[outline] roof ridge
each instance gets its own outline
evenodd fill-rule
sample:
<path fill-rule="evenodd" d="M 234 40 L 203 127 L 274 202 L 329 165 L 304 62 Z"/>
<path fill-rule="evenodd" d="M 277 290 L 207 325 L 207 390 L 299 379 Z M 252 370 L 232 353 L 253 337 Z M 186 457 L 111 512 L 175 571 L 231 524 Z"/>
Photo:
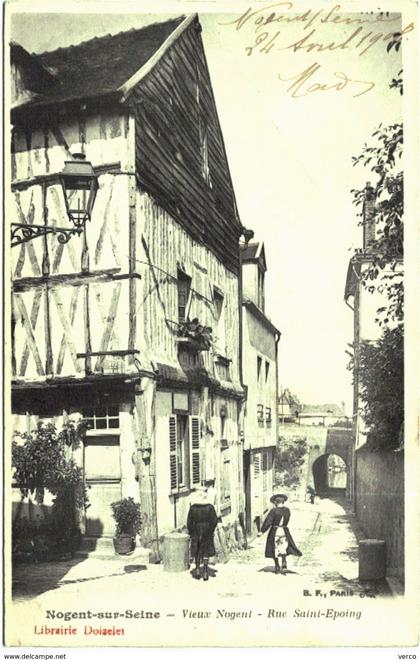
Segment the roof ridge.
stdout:
<path fill-rule="evenodd" d="M 127 30 L 121 30 L 114 34 L 109 33 L 101 36 L 97 36 L 87 39 L 76 44 L 71 44 L 67 46 L 63 46 L 51 50 L 47 50 L 40 53 L 31 52 L 31 55 L 35 57 L 40 57 L 46 55 L 48 55 L 62 51 L 78 48 L 92 42 L 103 40 L 120 36 L 120 35 L 135 32 L 140 32 L 146 29 L 154 27 L 158 25 L 161 26 L 178 20 L 181 22 L 187 17 L 183 14 L 164 21 L 157 21 L 138 28 L 131 28 Z M 14 45 L 21 45 L 14 41 Z"/>

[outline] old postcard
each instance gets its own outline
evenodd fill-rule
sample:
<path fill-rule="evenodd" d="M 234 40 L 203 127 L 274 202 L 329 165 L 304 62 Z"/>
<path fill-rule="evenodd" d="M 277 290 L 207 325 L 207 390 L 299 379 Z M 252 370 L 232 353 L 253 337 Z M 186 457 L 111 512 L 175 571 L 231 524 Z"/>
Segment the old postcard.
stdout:
<path fill-rule="evenodd" d="M 62 651 L 103 647 L 417 647 L 419 628 L 419 524 L 418 373 L 419 317 L 418 93 L 417 10 L 414 2 L 350 3 L 248 0 L 200 2 L 5 3 L 5 25 L 4 436 L 5 646 Z"/>

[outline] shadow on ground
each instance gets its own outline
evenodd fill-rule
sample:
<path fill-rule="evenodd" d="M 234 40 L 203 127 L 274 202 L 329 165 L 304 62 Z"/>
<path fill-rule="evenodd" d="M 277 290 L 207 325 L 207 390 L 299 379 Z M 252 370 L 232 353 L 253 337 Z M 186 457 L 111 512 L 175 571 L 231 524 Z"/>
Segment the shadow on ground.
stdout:
<path fill-rule="evenodd" d="M 65 575 L 75 566 L 85 560 L 73 559 L 68 561 L 58 562 L 45 562 L 35 565 L 22 563 L 13 569 L 12 586 L 12 598 L 29 599 L 40 595 L 48 591 L 54 590 L 66 585 L 81 583 L 92 582 L 106 578 L 115 577 L 121 577 L 121 571 L 117 572 L 104 573 L 100 575 L 91 576 L 72 579 L 64 579 Z M 147 570 L 147 565 L 133 565 L 124 565 L 124 573 L 133 573 Z"/>

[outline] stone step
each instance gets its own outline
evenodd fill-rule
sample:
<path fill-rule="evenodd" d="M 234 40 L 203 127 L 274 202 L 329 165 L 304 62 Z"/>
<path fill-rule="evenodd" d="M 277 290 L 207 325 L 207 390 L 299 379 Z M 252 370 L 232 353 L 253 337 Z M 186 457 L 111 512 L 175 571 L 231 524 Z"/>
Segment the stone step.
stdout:
<path fill-rule="evenodd" d="M 104 536 L 100 537 L 93 537 L 83 536 L 80 549 L 84 551 L 90 551 L 88 552 L 111 549 L 114 551 L 113 538 Z"/>
<path fill-rule="evenodd" d="M 142 563 L 146 564 L 150 563 L 151 550 L 143 547 L 137 543 L 134 551 L 126 555 L 121 555 L 115 552 L 112 537 L 83 537 L 80 548 L 75 552 L 75 556 L 81 558 L 106 559 L 113 559 L 125 562 L 130 562 L 134 559 Z"/>

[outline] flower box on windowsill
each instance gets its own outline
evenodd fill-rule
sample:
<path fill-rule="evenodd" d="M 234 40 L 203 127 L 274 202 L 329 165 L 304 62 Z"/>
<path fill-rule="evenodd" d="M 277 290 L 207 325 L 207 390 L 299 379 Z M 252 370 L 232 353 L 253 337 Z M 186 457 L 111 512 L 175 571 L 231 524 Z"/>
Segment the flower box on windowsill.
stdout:
<path fill-rule="evenodd" d="M 177 341 L 181 343 L 183 348 L 194 351 L 209 351 L 213 344 L 212 328 L 200 324 L 198 318 L 195 318 L 191 320 L 185 320 L 179 323 L 177 332 L 178 336 Z"/>
<path fill-rule="evenodd" d="M 195 339 L 188 337 L 179 337 L 175 340 L 180 346 L 183 350 L 187 350 L 193 352 L 207 351 L 211 348 L 200 340 Z"/>

